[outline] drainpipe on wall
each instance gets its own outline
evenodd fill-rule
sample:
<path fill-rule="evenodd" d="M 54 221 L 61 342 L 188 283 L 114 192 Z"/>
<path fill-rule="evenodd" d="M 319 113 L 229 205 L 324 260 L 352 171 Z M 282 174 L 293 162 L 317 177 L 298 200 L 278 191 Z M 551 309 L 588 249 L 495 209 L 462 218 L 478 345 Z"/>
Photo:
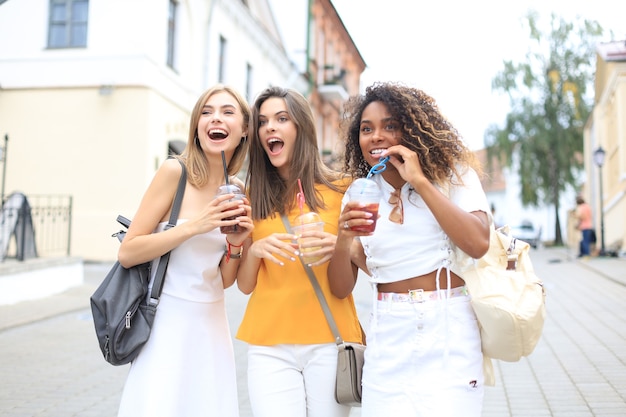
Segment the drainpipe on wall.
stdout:
<path fill-rule="evenodd" d="M 312 14 L 313 0 L 308 0 L 307 13 L 307 23 L 306 46 L 306 61 L 305 70 L 308 75 L 308 88 L 307 97 L 310 98 L 313 90 L 314 82 L 313 77 L 313 73 L 310 68 L 311 64 L 311 60 L 310 56 L 311 50 L 311 38 L 312 18 Z"/>

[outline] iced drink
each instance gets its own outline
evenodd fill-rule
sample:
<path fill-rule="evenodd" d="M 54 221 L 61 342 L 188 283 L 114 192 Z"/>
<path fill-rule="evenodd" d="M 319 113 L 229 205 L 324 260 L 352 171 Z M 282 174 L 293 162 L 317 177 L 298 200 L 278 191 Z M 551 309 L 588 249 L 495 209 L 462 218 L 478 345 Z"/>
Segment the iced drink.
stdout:
<path fill-rule="evenodd" d="M 217 196 L 231 193 L 235 195 L 233 199 L 226 201 L 243 200 L 245 196 L 241 190 L 237 185 L 233 184 L 225 184 L 218 188 Z M 236 224 L 235 225 L 225 226 L 220 227 L 220 232 L 224 234 L 237 233 L 241 231 L 240 225 Z M 222 220 L 233 220 L 240 216 L 239 215 L 226 218 Z"/>
<path fill-rule="evenodd" d="M 372 224 L 363 224 L 351 226 L 351 231 L 356 231 L 370 233 L 374 232 L 376 226 L 378 215 L 380 200 L 382 194 L 376 182 L 372 180 L 364 178 L 361 178 L 354 181 L 347 192 L 348 194 L 349 201 L 358 202 L 365 205 L 357 210 L 372 213 L 368 220 L 372 220 Z"/>
<path fill-rule="evenodd" d="M 324 223 L 319 215 L 313 212 L 309 212 L 297 217 L 291 227 L 292 227 L 292 233 L 298 236 L 297 241 L 300 253 L 304 262 L 308 264 L 319 261 L 322 258 L 318 256 L 314 257 L 306 255 L 309 253 L 321 249 L 321 246 L 303 248 L 302 243 L 319 240 L 321 238 L 315 237 L 307 237 L 305 238 L 299 237 L 305 232 L 314 230 L 319 231 L 324 231 Z"/>
<path fill-rule="evenodd" d="M 373 215 L 368 219 L 374 221 L 370 224 L 356 225 L 350 228 L 353 231 L 358 231 L 363 232 L 370 233 L 374 232 L 376 227 L 379 207 L 379 203 L 369 203 L 364 206 L 359 210 L 371 213 Z"/>

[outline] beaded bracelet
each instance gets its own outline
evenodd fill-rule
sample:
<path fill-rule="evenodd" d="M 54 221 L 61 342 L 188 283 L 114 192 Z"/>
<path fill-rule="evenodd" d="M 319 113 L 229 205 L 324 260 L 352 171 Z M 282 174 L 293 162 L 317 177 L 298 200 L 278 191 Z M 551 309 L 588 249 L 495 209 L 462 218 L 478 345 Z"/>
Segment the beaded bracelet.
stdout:
<path fill-rule="evenodd" d="M 240 259 L 243 253 L 243 243 L 239 245 L 235 245 L 229 242 L 227 237 L 226 239 L 227 247 L 227 248 L 225 252 L 226 257 L 226 261 L 228 264 L 228 262 L 231 258 L 234 259 Z M 242 248 L 239 252 L 240 253 L 234 254 L 232 253 L 232 249 L 233 247 L 238 248 Z"/>

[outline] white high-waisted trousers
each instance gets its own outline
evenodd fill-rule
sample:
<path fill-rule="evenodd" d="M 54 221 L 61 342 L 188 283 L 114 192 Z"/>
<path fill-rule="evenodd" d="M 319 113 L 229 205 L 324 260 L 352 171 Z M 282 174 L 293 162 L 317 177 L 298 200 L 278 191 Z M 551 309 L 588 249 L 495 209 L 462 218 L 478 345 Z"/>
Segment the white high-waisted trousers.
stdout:
<path fill-rule="evenodd" d="M 481 417 L 484 392 L 483 362 L 479 329 L 475 315 L 471 307 L 469 296 L 463 295 L 447 299 L 442 289 L 443 298 L 416 303 L 405 301 L 375 301 L 370 329 L 367 333 L 367 345 L 363 378 L 363 395 L 361 417 L 460 417 Z"/>
<path fill-rule="evenodd" d="M 248 388 L 252 411 L 255 417 L 348 417 L 351 407 L 340 405 L 335 400 L 335 383 L 338 351 L 335 343 L 306 345 L 288 344 L 269 346 L 248 345 Z"/>

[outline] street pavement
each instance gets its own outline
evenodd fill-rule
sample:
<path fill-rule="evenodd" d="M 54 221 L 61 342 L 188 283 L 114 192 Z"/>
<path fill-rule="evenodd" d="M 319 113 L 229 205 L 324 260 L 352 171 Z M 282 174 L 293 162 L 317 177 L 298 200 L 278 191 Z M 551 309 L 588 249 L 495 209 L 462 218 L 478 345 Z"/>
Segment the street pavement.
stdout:
<path fill-rule="evenodd" d="M 564 248 L 543 248 L 530 251 L 536 273 L 543 279 L 546 290 L 547 317 L 542 338 L 532 354 L 516 363 L 494 361 L 497 385 L 486 388 L 483 417 L 555 417 L 626 416 L 626 258 L 593 258 L 586 260 L 575 259 Z M 109 268 L 110 264 L 86 263 L 84 284 L 53 296 L 0 306 L 0 417 L 115 417 L 128 366 L 115 367 L 105 362 L 98 348 L 89 307 L 89 297 Z M 241 417 L 251 416 L 246 387 L 246 345 L 234 339 L 239 387 Z M 247 298 L 234 287 L 227 290 L 226 297 L 231 330 L 234 335 L 242 318 Z M 370 307 L 369 285 L 361 278 L 354 292 L 360 319 L 366 325 Z M 350 417 L 359 417 L 360 409 L 354 408 Z"/>

